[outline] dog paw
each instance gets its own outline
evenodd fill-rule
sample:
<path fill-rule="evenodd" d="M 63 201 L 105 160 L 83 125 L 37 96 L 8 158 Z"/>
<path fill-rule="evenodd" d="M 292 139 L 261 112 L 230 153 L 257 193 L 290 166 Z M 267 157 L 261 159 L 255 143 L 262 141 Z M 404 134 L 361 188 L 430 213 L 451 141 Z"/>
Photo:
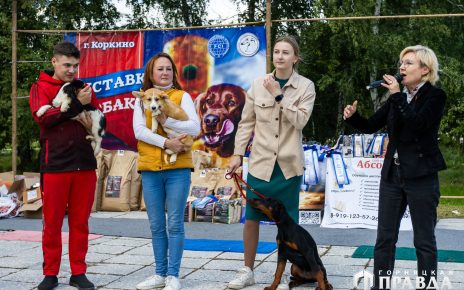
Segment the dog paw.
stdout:
<path fill-rule="evenodd" d="M 329 283 L 326 283 L 323 288 L 318 285 L 319 286 L 314 289 L 316 290 L 333 290 L 333 286 Z"/>
<path fill-rule="evenodd" d="M 294 288 L 302 284 L 301 282 L 294 281 L 290 281 L 289 286 L 289 288 Z"/>
<path fill-rule="evenodd" d="M 170 157 L 169 162 L 171 165 L 176 163 L 177 158 L 177 154 L 172 154 Z"/>

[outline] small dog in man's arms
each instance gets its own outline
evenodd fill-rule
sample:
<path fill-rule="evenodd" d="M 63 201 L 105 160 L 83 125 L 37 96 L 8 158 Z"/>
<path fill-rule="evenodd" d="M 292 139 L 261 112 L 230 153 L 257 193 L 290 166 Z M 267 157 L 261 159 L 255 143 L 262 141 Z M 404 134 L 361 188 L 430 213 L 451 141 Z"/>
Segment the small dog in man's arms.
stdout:
<path fill-rule="evenodd" d="M 89 133 L 91 133 L 86 138 L 91 141 L 92 147 L 96 156 L 99 153 L 101 149 L 102 138 L 105 133 L 106 127 L 106 118 L 102 112 L 90 104 L 86 104 L 82 112 L 71 119 L 75 120 L 85 118 L 85 113 L 89 112 L 92 122 L 92 127 Z M 69 110 L 72 100 L 77 98 L 78 92 L 85 87 L 85 83 L 80 80 L 76 79 L 64 84 L 59 91 L 53 100 L 51 105 L 45 105 L 39 108 L 39 109 L 36 113 L 37 117 L 41 117 L 47 110 L 53 107 L 57 108 L 59 107 L 61 112 L 65 112 Z"/>

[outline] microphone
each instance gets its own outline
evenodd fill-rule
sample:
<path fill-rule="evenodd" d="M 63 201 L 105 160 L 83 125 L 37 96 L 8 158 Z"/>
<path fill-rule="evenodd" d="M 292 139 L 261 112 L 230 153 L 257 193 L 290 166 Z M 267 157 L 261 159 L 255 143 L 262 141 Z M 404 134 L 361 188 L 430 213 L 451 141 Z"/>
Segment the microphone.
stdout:
<path fill-rule="evenodd" d="M 381 85 L 381 84 L 385 83 L 385 80 L 381 79 L 383 80 L 378 80 L 373 82 L 366 86 L 367 91 L 368 90 L 380 87 Z M 395 78 L 399 83 L 401 82 L 403 78 L 400 74 L 396 74 L 395 77 Z"/>

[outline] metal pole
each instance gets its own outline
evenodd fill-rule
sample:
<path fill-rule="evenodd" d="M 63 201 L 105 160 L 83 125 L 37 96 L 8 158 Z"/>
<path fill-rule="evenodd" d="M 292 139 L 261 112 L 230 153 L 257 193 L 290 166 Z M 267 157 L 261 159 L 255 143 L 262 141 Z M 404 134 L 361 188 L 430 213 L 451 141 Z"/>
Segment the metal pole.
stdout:
<path fill-rule="evenodd" d="M 266 0 L 266 20 L 265 24 L 266 34 L 266 69 L 267 73 L 271 73 L 271 28 L 272 24 L 271 15 L 271 0 Z"/>
<path fill-rule="evenodd" d="M 16 136 L 17 126 L 17 106 L 16 102 L 17 90 L 17 31 L 16 33 L 17 25 L 17 0 L 13 0 L 12 3 L 12 67 L 11 65 L 12 73 L 12 91 L 11 95 L 12 111 L 12 140 L 11 144 L 12 154 L 12 167 L 13 175 L 16 175 L 17 167 L 17 140 Z"/>

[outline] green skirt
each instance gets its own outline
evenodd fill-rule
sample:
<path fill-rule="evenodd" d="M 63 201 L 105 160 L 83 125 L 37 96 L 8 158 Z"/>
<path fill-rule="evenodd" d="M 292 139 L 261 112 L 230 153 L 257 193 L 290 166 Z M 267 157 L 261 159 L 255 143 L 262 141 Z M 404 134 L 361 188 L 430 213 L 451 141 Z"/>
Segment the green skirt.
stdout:
<path fill-rule="evenodd" d="M 276 162 L 269 182 L 257 178 L 248 173 L 247 183 L 259 193 L 267 197 L 271 197 L 281 201 L 284 205 L 290 217 L 297 223 L 299 218 L 299 194 L 302 181 L 302 176 L 296 176 L 286 180 L 278 163 Z M 253 208 L 247 202 L 246 206 L 245 219 L 259 221 L 271 221 L 268 217 Z M 258 196 L 248 189 L 247 189 L 246 194 L 247 198 L 259 198 Z"/>

